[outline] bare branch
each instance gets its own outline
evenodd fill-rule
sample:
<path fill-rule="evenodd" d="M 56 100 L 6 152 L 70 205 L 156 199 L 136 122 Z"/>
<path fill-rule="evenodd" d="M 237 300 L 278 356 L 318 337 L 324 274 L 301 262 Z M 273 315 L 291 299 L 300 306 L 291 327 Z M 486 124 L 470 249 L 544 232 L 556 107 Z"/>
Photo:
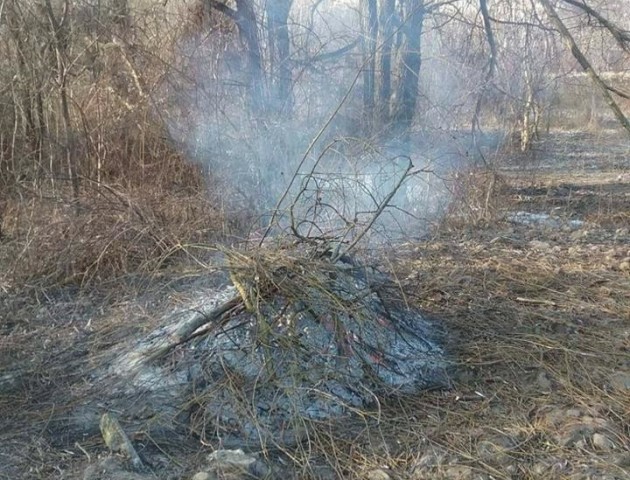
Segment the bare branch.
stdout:
<path fill-rule="evenodd" d="M 493 30 L 492 31 L 491 18 L 488 9 L 487 0 L 479 0 L 480 4 L 480 9 L 483 20 L 486 38 L 490 47 L 490 57 L 488 65 L 488 68 L 482 89 L 477 99 L 473 116 L 472 127 L 472 133 L 475 144 L 477 143 L 477 139 L 476 132 L 479 126 L 479 117 L 485 93 L 496 69 L 497 57 L 497 50 Z M 485 158 L 479 149 L 479 152 L 484 162 L 485 162 Z"/>
<path fill-rule="evenodd" d="M 390 204 L 395 195 L 407 179 L 414 166 L 409 158 L 408 161 L 408 165 L 398 182 L 381 203 L 376 211 L 370 220 L 363 229 L 347 247 L 342 253 L 340 250 L 341 242 L 339 243 L 335 252 L 331 258 L 334 263 L 349 253 L 356 246 L 372 227 L 376 221 Z"/>
<path fill-rule="evenodd" d="M 610 93 L 610 88 L 597 73 L 582 52 L 569 31 L 551 4 L 549 0 L 540 0 L 550 19 L 559 32 L 574 57 L 586 72 L 593 82 L 601 91 L 607 104 L 625 130 L 630 134 L 630 123 L 613 98 Z"/>
<path fill-rule="evenodd" d="M 585 3 L 585 1 L 571 0 L 562 0 L 566 3 L 580 9 L 597 20 L 600 24 L 608 30 L 620 46 L 625 52 L 630 53 L 630 32 L 624 30 L 619 27 L 606 18 L 600 13 Z"/>

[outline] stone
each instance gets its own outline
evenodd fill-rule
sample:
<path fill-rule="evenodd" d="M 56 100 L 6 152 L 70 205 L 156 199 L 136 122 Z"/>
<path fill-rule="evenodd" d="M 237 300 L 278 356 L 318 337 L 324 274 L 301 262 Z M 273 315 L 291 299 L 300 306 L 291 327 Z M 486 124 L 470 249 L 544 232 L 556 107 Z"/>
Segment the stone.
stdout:
<path fill-rule="evenodd" d="M 583 424 L 576 424 L 568 427 L 566 430 L 559 433 L 556 438 L 559 445 L 565 447 L 584 448 L 587 444 L 587 440 L 595 433 L 594 429 L 591 425 Z"/>
<path fill-rule="evenodd" d="M 208 460 L 210 469 L 219 473 L 220 474 L 249 476 L 250 468 L 257 463 L 257 458 L 254 456 L 246 454 L 240 449 L 235 450 L 217 450 L 208 456 Z"/>
<path fill-rule="evenodd" d="M 550 393 L 552 389 L 553 384 L 546 371 L 541 371 L 536 378 L 536 382 L 540 389 L 542 393 Z"/>
<path fill-rule="evenodd" d="M 505 435 L 498 435 L 489 439 L 480 441 L 477 447 L 477 450 L 480 458 L 488 462 L 505 463 L 510 460 L 509 451 L 514 448 L 515 443 L 513 439 Z"/>
<path fill-rule="evenodd" d="M 420 457 L 414 468 L 415 470 L 419 470 L 426 469 L 439 466 L 446 463 L 447 456 L 446 452 L 441 449 L 433 447 L 435 448 L 431 448 Z"/>
<path fill-rule="evenodd" d="M 534 464 L 531 469 L 531 472 L 538 477 L 542 477 L 543 475 L 547 473 L 550 468 L 546 463 L 542 462 L 537 462 L 539 463 Z"/>
<path fill-rule="evenodd" d="M 314 480 L 338 480 L 339 476 L 337 472 L 331 467 L 326 465 L 320 465 L 311 467 L 311 475 Z"/>
<path fill-rule="evenodd" d="M 618 372 L 613 374 L 609 381 L 611 385 L 614 389 L 622 391 L 626 391 L 630 390 L 630 373 L 624 372 Z"/>
<path fill-rule="evenodd" d="M 612 463 L 622 468 L 630 468 L 630 453 L 625 452 L 627 453 L 622 453 L 617 455 L 612 459 Z"/>
<path fill-rule="evenodd" d="M 571 408 L 573 409 L 567 409 L 565 413 L 566 417 L 577 418 L 583 415 L 581 410 L 576 408 Z"/>
<path fill-rule="evenodd" d="M 107 457 L 95 465 L 88 466 L 84 472 L 83 480 L 148 480 L 154 478 L 152 475 L 136 473 L 127 471 L 123 465 L 120 459 L 113 457 Z"/>
<path fill-rule="evenodd" d="M 366 475 L 366 479 L 369 480 L 391 480 L 391 477 L 385 470 L 381 469 L 370 470 Z"/>
<path fill-rule="evenodd" d="M 585 237 L 585 232 L 581 230 L 576 230 L 571 233 L 570 232 L 569 239 L 573 242 L 575 242 L 580 240 Z"/>
<path fill-rule="evenodd" d="M 559 408 L 554 408 L 544 413 L 544 422 L 548 424 L 553 426 L 557 426 L 561 424 L 564 420 L 566 415 L 565 411 Z"/>
<path fill-rule="evenodd" d="M 608 437 L 602 433 L 594 433 L 591 438 L 592 443 L 595 448 L 602 451 L 608 451 L 613 450 L 616 446 L 614 442 Z"/>
<path fill-rule="evenodd" d="M 192 478 L 192 480 L 219 480 L 218 476 L 215 473 L 202 471 L 195 474 Z"/>
<path fill-rule="evenodd" d="M 453 465 L 455 466 L 450 466 L 444 469 L 444 479 L 449 480 L 473 480 L 474 476 L 474 472 L 473 468 L 468 466 L 462 465 Z"/>
<path fill-rule="evenodd" d="M 544 251 L 548 251 L 551 247 L 551 245 L 547 242 L 537 240 L 533 240 L 529 242 L 528 246 L 534 250 Z"/>
<path fill-rule="evenodd" d="M 114 415 L 109 413 L 106 413 L 101 416 L 100 427 L 101 433 L 107 447 L 113 452 L 121 454 L 128 458 L 135 469 L 140 471 L 143 467 L 143 464 L 133 445 L 125 433 L 120 424 Z"/>
<path fill-rule="evenodd" d="M 272 470 L 268 464 L 260 459 L 257 459 L 256 461 L 249 465 L 248 472 L 251 477 L 262 479 L 269 478 L 273 477 L 272 473 L 276 474 Z"/>

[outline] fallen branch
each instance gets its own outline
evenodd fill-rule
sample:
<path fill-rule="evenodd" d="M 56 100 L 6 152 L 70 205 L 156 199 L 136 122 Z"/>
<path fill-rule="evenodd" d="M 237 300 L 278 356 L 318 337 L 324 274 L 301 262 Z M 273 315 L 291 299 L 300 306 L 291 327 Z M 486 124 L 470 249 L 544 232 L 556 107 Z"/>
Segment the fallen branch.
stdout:
<path fill-rule="evenodd" d="M 153 361 L 164 356 L 178 346 L 185 343 L 193 337 L 195 332 L 203 326 L 209 323 L 221 320 L 231 311 L 242 304 L 243 300 L 239 297 L 235 297 L 219 305 L 208 308 L 206 307 L 194 310 L 190 316 L 171 327 L 167 327 L 156 332 L 139 346 L 136 346 L 131 354 L 134 358 L 136 365 Z M 219 322 L 216 327 L 220 326 L 222 322 Z"/>
<path fill-rule="evenodd" d="M 517 297 L 516 300 L 518 302 L 531 304 L 544 305 L 556 307 L 558 306 L 558 304 L 552 301 L 539 299 L 533 299 L 521 297 Z"/>

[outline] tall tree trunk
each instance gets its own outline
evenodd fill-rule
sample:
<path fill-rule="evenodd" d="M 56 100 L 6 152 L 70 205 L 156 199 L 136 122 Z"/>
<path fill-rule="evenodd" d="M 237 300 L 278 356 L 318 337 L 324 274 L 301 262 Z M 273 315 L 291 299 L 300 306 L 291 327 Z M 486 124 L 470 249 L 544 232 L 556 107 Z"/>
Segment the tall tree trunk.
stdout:
<path fill-rule="evenodd" d="M 290 115 L 292 108 L 292 71 L 290 61 L 290 41 L 288 23 L 289 14 L 294 0 L 267 0 L 266 6 L 269 50 L 271 77 L 273 89 L 273 95 L 271 108 L 278 113 Z"/>
<path fill-rule="evenodd" d="M 362 0 L 363 20 L 364 20 L 363 43 L 364 64 L 363 77 L 363 89 L 364 119 L 366 130 L 371 131 L 374 117 L 375 97 L 375 78 L 376 56 L 376 46 L 378 31 L 378 21 L 377 0 Z"/>
<path fill-rule="evenodd" d="M 404 40 L 401 49 L 401 56 L 399 70 L 400 81 L 398 85 L 395 103 L 393 107 L 393 128 L 395 133 L 402 134 L 408 139 L 408 133 L 413 121 L 417 105 L 421 59 L 421 38 L 425 13 L 424 0 L 406 0 L 405 5 L 402 30 Z"/>
<path fill-rule="evenodd" d="M 267 101 L 265 90 L 265 84 L 261 50 L 257 27 L 256 17 L 252 1 L 250 0 L 236 0 L 236 9 L 235 20 L 237 24 L 240 35 L 247 48 L 249 87 L 250 106 L 254 114 L 264 114 L 266 109 Z"/>
<path fill-rule="evenodd" d="M 41 141 L 39 125 L 37 121 L 37 96 L 41 95 L 42 85 L 37 85 L 36 76 L 32 70 L 29 60 L 27 56 L 30 52 L 28 42 L 24 39 L 22 25 L 24 21 L 18 10 L 18 6 L 14 2 L 6 16 L 6 23 L 16 47 L 17 61 L 17 69 L 19 77 L 19 94 L 17 98 L 23 118 L 23 129 L 25 138 L 30 147 L 33 160 L 33 173 L 37 174 L 41 165 L 39 161 L 41 154 Z"/>
<path fill-rule="evenodd" d="M 392 66 L 392 51 L 394 40 L 395 0 L 381 0 L 379 20 L 381 32 L 381 53 L 379 59 L 378 77 L 379 81 L 377 108 L 377 116 L 381 125 L 388 125 L 390 118 L 390 103 L 392 92 L 392 84 L 391 80 Z"/>

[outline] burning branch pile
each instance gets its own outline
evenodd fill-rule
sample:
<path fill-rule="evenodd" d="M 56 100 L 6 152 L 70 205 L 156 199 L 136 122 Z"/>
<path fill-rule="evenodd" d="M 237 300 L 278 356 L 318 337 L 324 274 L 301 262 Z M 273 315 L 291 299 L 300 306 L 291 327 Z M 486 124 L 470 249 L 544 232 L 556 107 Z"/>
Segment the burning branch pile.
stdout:
<path fill-rule="evenodd" d="M 273 251 L 225 252 L 232 285 L 219 292 L 212 308 L 195 311 L 175 325 L 156 332 L 117 362 L 116 370 L 123 373 L 142 394 L 137 396 L 141 403 L 167 388 L 178 413 L 186 405 L 186 423 L 206 441 L 218 440 L 223 446 L 286 445 L 298 443 L 307 431 L 307 422 L 330 420 L 367 407 L 380 397 L 400 393 L 411 393 L 447 384 L 446 362 L 437 329 L 418 312 L 406 308 L 385 275 L 375 269 L 361 265 L 346 256 L 334 261 L 330 253 L 295 248 Z"/>
<path fill-rule="evenodd" d="M 370 176 L 348 161 L 350 172 L 324 163 L 322 153 L 308 173 L 296 173 L 291 183 L 300 185 L 291 197 L 291 184 L 283 195 L 257 248 L 246 250 L 222 250 L 231 282 L 176 321 L 168 317 L 166 324 L 117 359 L 110 370 L 118 381 L 120 394 L 132 402 L 116 407 L 135 417 L 149 419 L 157 428 L 183 426 L 199 435 L 203 441 L 239 448 L 245 446 L 283 446 L 297 444 L 307 435 L 309 423 L 333 420 L 367 408 L 381 398 L 396 394 L 407 394 L 448 384 L 447 361 L 439 332 L 418 312 L 410 309 L 387 276 L 353 257 L 355 249 L 384 213 L 395 206 L 395 196 L 411 175 L 417 175 L 409 158 L 373 163 Z M 281 210 L 284 199 L 289 199 L 288 213 Z M 284 234 L 268 236 L 273 229 Z"/>

